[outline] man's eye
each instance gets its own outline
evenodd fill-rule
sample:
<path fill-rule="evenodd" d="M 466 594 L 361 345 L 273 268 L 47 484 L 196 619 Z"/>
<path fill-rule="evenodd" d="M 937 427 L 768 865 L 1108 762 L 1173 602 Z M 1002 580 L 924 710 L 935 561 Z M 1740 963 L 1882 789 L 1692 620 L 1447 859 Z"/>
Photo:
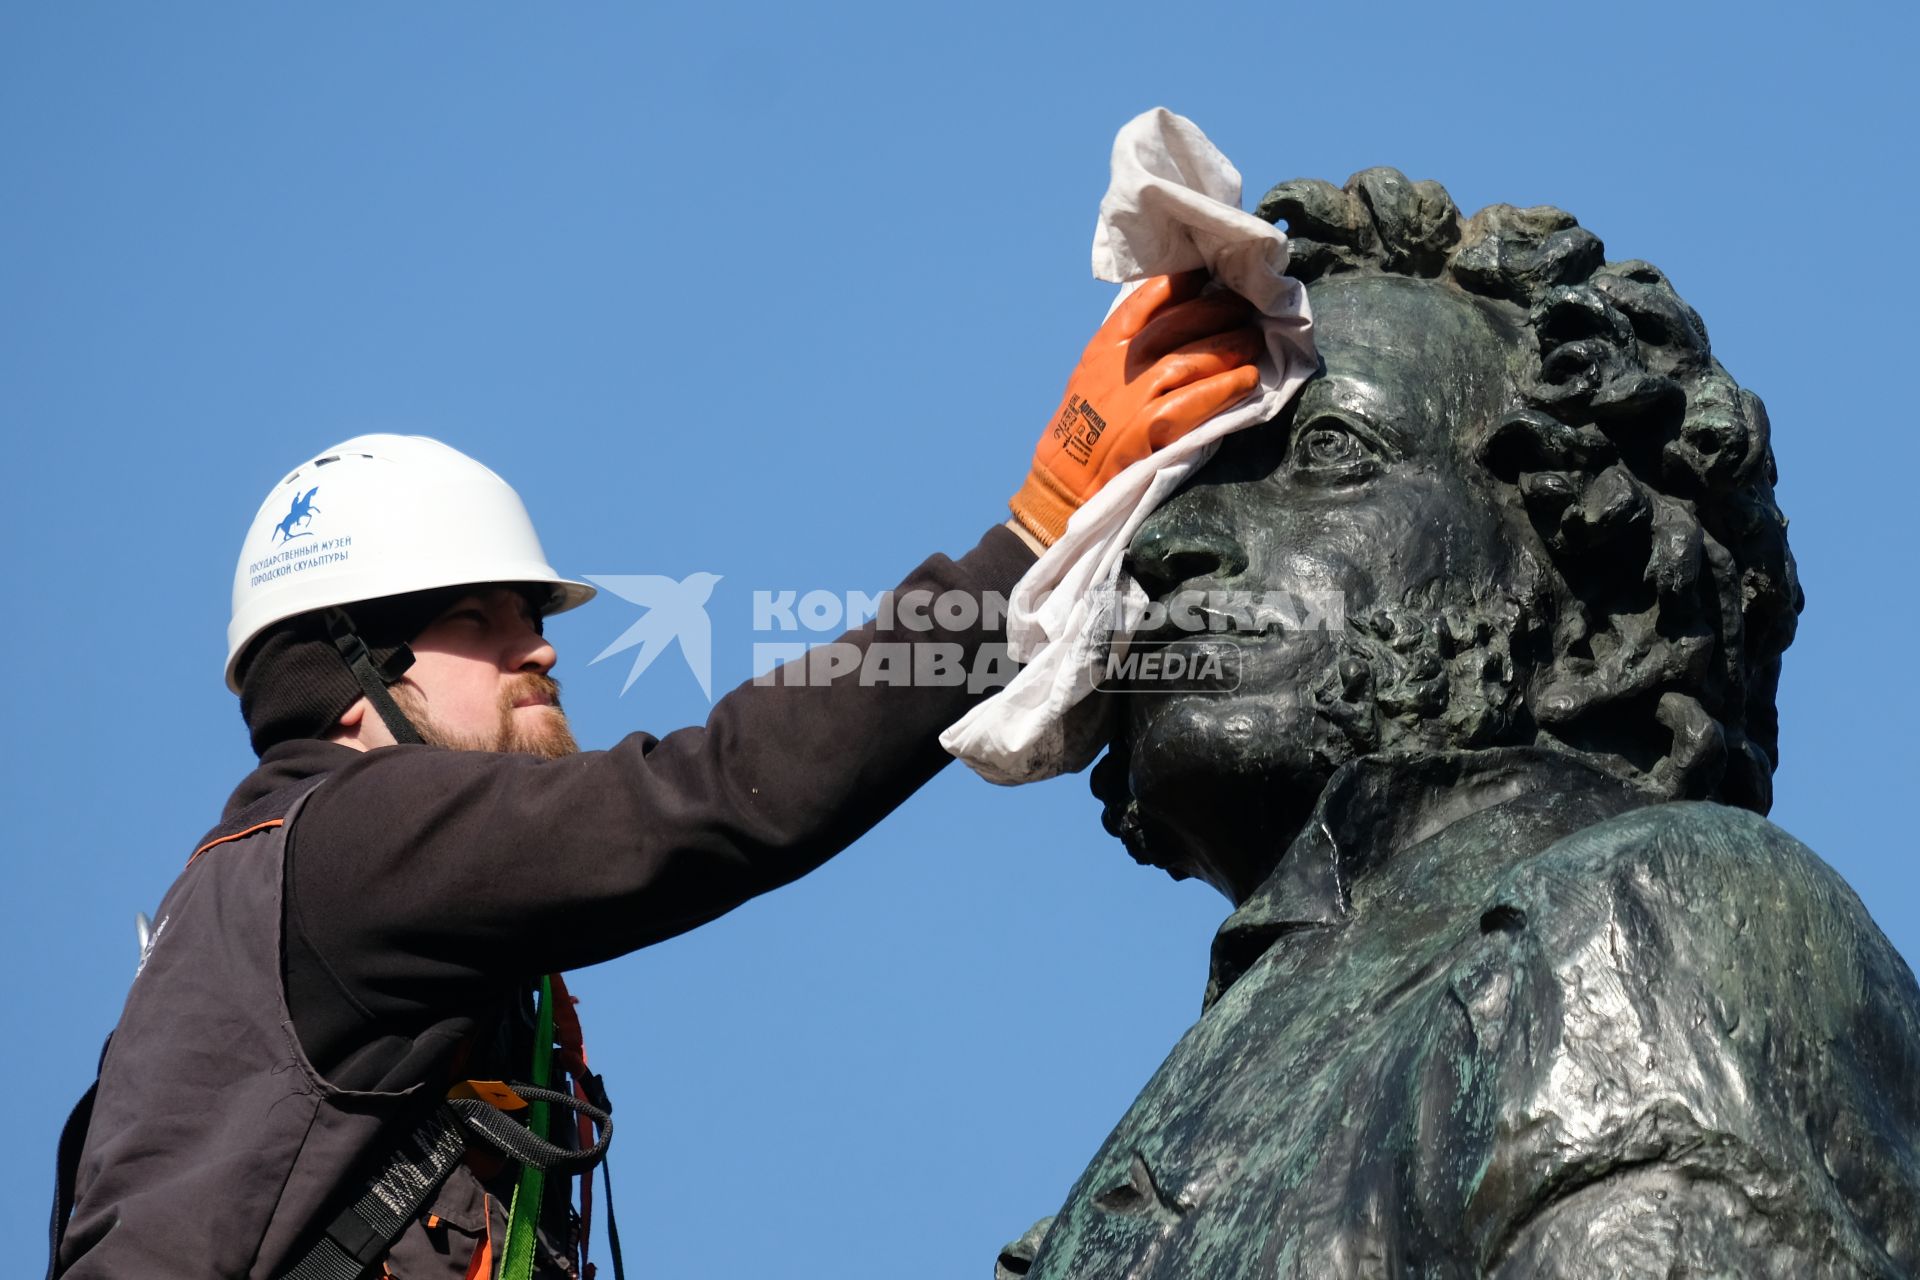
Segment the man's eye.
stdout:
<path fill-rule="evenodd" d="M 1353 470 L 1372 460 L 1373 451 L 1366 441 L 1350 426 L 1338 419 L 1324 416 L 1313 420 L 1296 433 L 1293 446 L 1293 468 L 1296 472 L 1315 473 L 1344 472 Z"/>

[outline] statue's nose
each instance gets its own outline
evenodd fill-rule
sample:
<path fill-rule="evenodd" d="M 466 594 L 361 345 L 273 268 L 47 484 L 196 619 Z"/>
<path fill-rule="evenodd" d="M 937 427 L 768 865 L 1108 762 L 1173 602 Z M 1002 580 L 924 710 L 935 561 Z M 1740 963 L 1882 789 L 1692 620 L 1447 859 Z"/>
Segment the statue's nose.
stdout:
<path fill-rule="evenodd" d="M 1164 519 L 1165 511 L 1144 523 L 1129 546 L 1124 566 L 1141 584 L 1151 598 L 1163 598 L 1186 583 L 1200 578 L 1227 579 L 1244 572 L 1248 564 L 1247 552 L 1238 540 L 1225 531 L 1194 526 L 1174 519 Z"/>

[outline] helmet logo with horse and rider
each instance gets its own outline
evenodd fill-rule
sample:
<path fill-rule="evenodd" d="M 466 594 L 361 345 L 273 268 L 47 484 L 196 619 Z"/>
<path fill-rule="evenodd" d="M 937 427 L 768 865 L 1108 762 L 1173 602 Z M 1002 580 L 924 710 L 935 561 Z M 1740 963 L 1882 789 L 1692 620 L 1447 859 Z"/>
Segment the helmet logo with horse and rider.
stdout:
<path fill-rule="evenodd" d="M 288 513 L 275 527 L 278 542 L 283 543 L 299 536 L 312 536 L 312 530 L 305 528 L 311 521 L 312 516 L 321 510 L 312 504 L 318 485 L 294 497 Z"/>

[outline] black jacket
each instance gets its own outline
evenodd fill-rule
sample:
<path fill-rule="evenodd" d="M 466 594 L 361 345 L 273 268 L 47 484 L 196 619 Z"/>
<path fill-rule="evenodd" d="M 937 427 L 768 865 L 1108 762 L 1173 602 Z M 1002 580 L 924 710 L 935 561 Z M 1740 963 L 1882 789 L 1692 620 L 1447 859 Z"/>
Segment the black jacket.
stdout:
<path fill-rule="evenodd" d="M 967 684 L 868 685 L 855 672 L 832 682 L 745 684 L 718 701 L 705 725 L 556 760 L 408 745 L 363 753 L 317 740 L 282 744 L 267 751 L 160 910 L 154 963 L 137 979 L 105 1063 L 60 1262 L 69 1276 L 274 1275 L 296 1256 L 320 1204 L 344 1193 L 373 1133 L 416 1099 L 445 1089 L 457 1048 L 489 1039 L 514 994 L 539 975 L 600 962 L 690 929 L 814 868 L 856 839 L 947 763 L 936 736 L 983 694 Z M 930 558 L 897 591 L 1008 593 L 1033 556 L 1012 532 L 995 528 L 963 559 Z M 970 664 L 1002 638 L 996 625 L 916 631 L 899 618 L 888 631 L 872 623 L 842 638 L 863 648 L 882 643 L 959 645 Z M 240 1157 L 219 1148 L 318 1106 L 312 1146 L 290 1131 Z M 230 839 L 285 814 L 309 790 L 295 822 Z M 232 1189 L 207 1180 L 208 1167 L 232 1169 Z M 260 1114 L 204 1114 L 219 1106 Z"/>

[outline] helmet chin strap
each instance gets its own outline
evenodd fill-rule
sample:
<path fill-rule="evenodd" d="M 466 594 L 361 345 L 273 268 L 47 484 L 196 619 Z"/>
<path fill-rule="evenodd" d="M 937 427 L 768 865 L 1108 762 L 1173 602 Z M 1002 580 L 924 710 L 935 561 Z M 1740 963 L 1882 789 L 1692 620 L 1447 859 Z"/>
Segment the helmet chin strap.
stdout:
<path fill-rule="evenodd" d="M 402 645 L 385 664 L 376 666 L 364 641 L 355 628 L 352 620 L 340 607 L 330 607 L 325 612 L 325 619 L 331 639 L 365 695 L 398 743 L 421 744 L 424 740 L 389 692 L 388 686 L 399 679 L 414 662 L 414 655 L 409 647 Z"/>

